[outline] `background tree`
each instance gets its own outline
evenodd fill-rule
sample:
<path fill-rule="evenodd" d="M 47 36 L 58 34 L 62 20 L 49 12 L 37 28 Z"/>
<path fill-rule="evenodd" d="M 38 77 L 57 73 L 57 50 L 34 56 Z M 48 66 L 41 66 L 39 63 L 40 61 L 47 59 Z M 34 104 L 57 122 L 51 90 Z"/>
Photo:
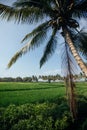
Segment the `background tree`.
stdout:
<path fill-rule="evenodd" d="M 32 82 L 32 77 L 24 77 L 23 80 L 23 82 Z"/>
<path fill-rule="evenodd" d="M 74 71 L 75 61 L 73 64 L 73 56 L 76 61 L 85 75 L 86 77 L 87 75 L 87 67 L 85 63 L 83 61 L 80 56 L 81 55 L 85 58 L 87 58 L 87 32 L 83 30 L 77 29 L 80 25 L 76 18 L 82 18 L 82 17 L 86 18 L 87 16 L 87 0 L 38 0 L 18 0 L 14 3 L 13 3 L 12 7 L 1 4 L 0 5 L 0 11 L 1 17 L 5 18 L 6 20 L 6 17 L 8 21 L 14 18 L 17 21 L 22 23 L 26 23 L 26 22 L 30 24 L 37 23 L 40 21 L 40 23 L 43 19 L 44 21 L 30 33 L 26 35 L 22 41 L 23 42 L 29 39 L 30 39 L 28 43 L 20 50 L 14 55 L 8 65 L 8 69 L 14 63 L 15 63 L 17 59 L 31 49 L 33 49 L 43 43 L 46 38 L 49 31 L 50 29 L 50 33 L 44 53 L 40 61 L 40 67 L 48 60 L 55 51 L 57 46 L 58 40 L 57 42 L 57 37 L 59 37 L 59 32 L 61 35 L 64 39 L 64 43 L 62 43 L 64 48 L 62 52 L 63 52 L 63 55 L 61 59 L 65 59 L 63 61 L 63 70 L 66 70 L 64 74 L 65 76 L 67 89 L 70 103 L 70 110 L 72 114 L 73 118 L 76 118 L 76 111 L 75 100 L 74 89 L 73 76 L 72 76 Z"/>
<path fill-rule="evenodd" d="M 32 79 L 33 82 L 38 82 L 38 80 L 37 76 L 34 76 L 33 74 Z"/>
<path fill-rule="evenodd" d="M 15 80 L 15 82 L 22 82 L 23 81 L 21 77 L 16 77 Z"/>

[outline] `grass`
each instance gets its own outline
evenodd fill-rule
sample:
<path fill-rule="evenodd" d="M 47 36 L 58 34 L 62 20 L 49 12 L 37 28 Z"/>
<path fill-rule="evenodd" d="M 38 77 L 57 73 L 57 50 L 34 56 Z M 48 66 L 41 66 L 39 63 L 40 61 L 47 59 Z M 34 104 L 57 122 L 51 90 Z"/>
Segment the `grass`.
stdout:
<path fill-rule="evenodd" d="M 19 105 L 29 103 L 38 103 L 36 102 L 41 103 L 47 101 L 54 101 L 61 97 L 61 98 L 66 96 L 66 91 L 65 87 L 63 83 L 49 83 L 51 84 L 47 83 L 11 83 L 1 82 L 0 85 L 0 107 L 4 106 L 5 107 L 11 104 Z M 83 83 L 77 83 L 77 94 L 87 96 L 87 83 L 85 82 Z"/>

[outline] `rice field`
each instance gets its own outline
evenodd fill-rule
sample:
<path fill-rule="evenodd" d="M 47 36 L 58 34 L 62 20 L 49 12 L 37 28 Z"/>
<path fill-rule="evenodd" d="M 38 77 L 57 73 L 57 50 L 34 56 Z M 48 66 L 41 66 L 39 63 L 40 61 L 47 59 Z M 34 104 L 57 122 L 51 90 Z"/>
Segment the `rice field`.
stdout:
<path fill-rule="evenodd" d="M 5 107 L 11 104 L 20 105 L 28 103 L 41 103 L 49 101 L 54 101 L 61 97 L 62 99 L 62 97 L 66 97 L 66 89 L 63 83 L 20 83 L 10 82 L 12 83 L 8 82 L 1 82 L 0 85 L 0 107 Z M 85 83 L 76 83 L 76 94 L 78 95 L 82 95 L 87 96 L 87 82 L 83 82 Z"/>

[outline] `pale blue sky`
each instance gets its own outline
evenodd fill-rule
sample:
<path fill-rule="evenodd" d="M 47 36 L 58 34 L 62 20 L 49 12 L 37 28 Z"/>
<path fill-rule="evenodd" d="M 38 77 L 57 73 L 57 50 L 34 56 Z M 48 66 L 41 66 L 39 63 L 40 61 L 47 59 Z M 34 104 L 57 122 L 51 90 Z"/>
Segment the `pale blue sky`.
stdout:
<path fill-rule="evenodd" d="M 45 42 L 41 47 L 35 49 L 35 50 L 28 53 L 23 56 L 17 60 L 17 62 L 9 69 L 7 69 L 7 65 L 12 56 L 21 48 L 24 44 L 23 45 L 20 43 L 24 36 L 32 30 L 36 25 L 20 24 L 16 24 L 12 21 L 13 22 L 7 22 L 3 20 L 0 20 L 0 77 L 15 77 L 19 76 L 23 77 L 25 76 L 40 75 L 57 74 L 61 74 L 61 63 L 60 65 L 61 59 L 60 54 L 60 50 L 58 51 L 56 50 L 55 54 L 51 57 L 47 63 L 40 69 L 39 66 L 39 62 L 41 57 L 43 53 L 44 48 L 43 47 L 45 46 Z M 86 21 L 82 20 L 81 19 L 81 24 L 84 25 L 86 24 Z"/>

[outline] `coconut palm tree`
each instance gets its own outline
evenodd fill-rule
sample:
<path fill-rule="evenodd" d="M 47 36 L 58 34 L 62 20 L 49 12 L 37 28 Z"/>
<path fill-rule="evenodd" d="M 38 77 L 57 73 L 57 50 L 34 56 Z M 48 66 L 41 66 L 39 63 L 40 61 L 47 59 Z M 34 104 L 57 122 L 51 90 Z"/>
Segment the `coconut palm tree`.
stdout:
<path fill-rule="evenodd" d="M 36 47 L 40 46 L 44 41 L 44 40 L 48 42 L 45 48 L 44 53 L 40 61 L 40 67 L 48 60 L 55 51 L 57 46 L 58 40 L 56 40 L 60 37 L 59 32 L 61 35 L 64 39 L 64 43 L 62 43 L 64 48 L 62 51 L 63 53 L 63 58 L 62 56 L 63 61 L 63 65 L 65 72 L 65 77 L 67 89 L 67 93 L 69 98 L 70 106 L 70 110 L 72 114 L 73 118 L 76 118 L 76 106 L 75 99 L 74 86 L 75 86 L 73 82 L 73 71 L 74 67 L 73 62 L 73 57 L 75 59 L 82 71 L 85 75 L 87 78 L 87 67 L 82 58 L 87 58 L 87 32 L 83 29 L 79 29 L 80 26 L 79 21 L 80 18 L 86 18 L 87 16 L 87 0 L 25 0 L 16 0 L 11 7 L 6 5 L 0 4 L 0 16 L 3 18 L 7 19 L 8 21 L 14 19 L 19 23 L 27 23 L 31 24 L 35 23 L 39 23 L 39 27 L 38 25 L 32 32 L 28 34 L 23 38 L 22 42 L 29 40 L 29 42 L 25 44 L 26 45 L 22 48 L 13 56 L 8 65 L 8 69 L 14 63 L 15 63 L 17 59 L 28 51 L 35 48 Z M 45 40 L 49 32 L 50 32 L 49 38 L 46 39 L 48 40 Z"/>

